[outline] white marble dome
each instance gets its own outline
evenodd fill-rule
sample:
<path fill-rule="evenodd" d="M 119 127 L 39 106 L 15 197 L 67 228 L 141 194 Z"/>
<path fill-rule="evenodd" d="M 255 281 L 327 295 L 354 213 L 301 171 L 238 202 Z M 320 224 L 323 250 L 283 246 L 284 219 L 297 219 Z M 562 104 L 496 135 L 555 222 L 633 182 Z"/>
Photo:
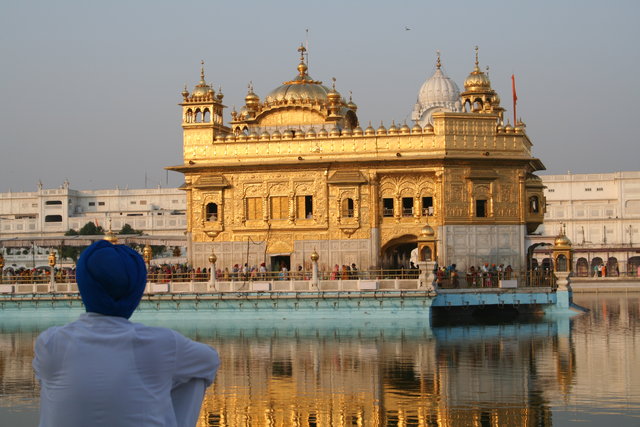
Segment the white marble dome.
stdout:
<path fill-rule="evenodd" d="M 461 111 L 460 92 L 458 87 L 455 82 L 443 73 L 438 62 L 436 72 L 424 83 L 420 89 L 417 102 L 412 113 L 412 119 L 423 127 L 428 123 L 432 123 L 431 116 L 435 111 Z"/>

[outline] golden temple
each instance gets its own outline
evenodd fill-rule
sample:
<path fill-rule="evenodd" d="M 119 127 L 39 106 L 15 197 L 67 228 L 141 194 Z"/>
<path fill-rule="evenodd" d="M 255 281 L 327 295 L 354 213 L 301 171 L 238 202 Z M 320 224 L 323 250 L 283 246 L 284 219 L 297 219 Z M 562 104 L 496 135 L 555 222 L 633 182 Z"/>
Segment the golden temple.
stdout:
<path fill-rule="evenodd" d="M 408 267 L 425 224 L 435 230 L 437 260 L 441 264 L 457 263 L 459 269 L 486 262 L 524 268 L 526 253 L 525 237 L 542 223 L 545 204 L 542 181 L 533 173 L 545 167 L 532 153 L 532 144 L 521 121 L 512 125 L 503 121 L 504 110 L 487 74 L 480 70 L 477 47 L 474 68 L 465 81 L 463 92 L 442 72 L 439 53 L 435 74 L 422 85 L 413 116 L 415 124 L 361 127 L 356 104 L 337 91 L 334 78 L 331 88 L 310 77 L 304 46 L 300 46 L 297 74 L 261 99 L 250 84 L 243 108 L 231 112 L 231 120 L 225 125 L 223 95 L 206 82 L 203 66 L 200 80 L 192 92 L 182 91 L 183 165 L 167 168 L 184 174 L 187 197 L 187 229 L 189 262 L 196 266 L 208 266 L 207 257 L 215 251 L 219 266 L 268 264 L 271 268 L 309 266 L 309 257 L 314 250 L 320 255 L 320 269 L 330 270 L 332 266 L 356 263 L 359 269 Z"/>

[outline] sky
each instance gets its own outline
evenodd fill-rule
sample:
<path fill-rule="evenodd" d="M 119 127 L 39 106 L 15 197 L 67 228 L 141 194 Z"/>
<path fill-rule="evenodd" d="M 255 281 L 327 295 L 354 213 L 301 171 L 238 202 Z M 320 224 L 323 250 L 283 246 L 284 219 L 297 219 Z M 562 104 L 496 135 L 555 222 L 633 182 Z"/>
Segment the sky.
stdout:
<path fill-rule="evenodd" d="M 479 46 L 480 68 L 489 67 L 489 78 L 507 110 L 505 117 L 512 117 L 511 74 L 515 75 L 518 100 L 517 110 L 534 145 L 533 152 L 548 168 L 539 174 L 600 173 L 640 169 L 639 130 L 640 72 L 640 4 L 637 0 L 473 1 L 282 1 L 171 1 L 167 0 L 53 1 L 0 1 L 0 191 L 35 191 L 40 180 L 45 188 L 58 188 L 67 179 L 73 189 L 86 189 L 179 187 L 183 175 L 163 169 L 182 163 L 181 92 L 186 84 L 190 91 L 199 79 L 200 63 L 203 59 L 207 81 L 224 92 L 225 120 L 229 120 L 232 107 L 241 108 L 250 81 L 261 98 L 297 73 L 299 44 L 308 40 L 310 76 L 328 86 L 334 76 L 337 88 L 346 98 L 351 90 L 362 125 L 409 121 L 420 86 L 435 72 L 436 50 L 441 52 L 443 71 L 461 87 L 474 64 L 474 46 Z"/>

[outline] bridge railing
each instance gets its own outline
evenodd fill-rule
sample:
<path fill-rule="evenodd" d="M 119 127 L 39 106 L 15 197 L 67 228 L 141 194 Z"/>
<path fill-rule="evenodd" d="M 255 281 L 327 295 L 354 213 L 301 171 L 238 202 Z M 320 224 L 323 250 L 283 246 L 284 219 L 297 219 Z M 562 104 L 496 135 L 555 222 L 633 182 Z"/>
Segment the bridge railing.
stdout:
<path fill-rule="evenodd" d="M 331 291 L 384 290 L 411 290 L 420 288 L 420 272 L 416 269 L 376 269 L 374 270 L 363 270 L 319 272 L 317 288 L 312 281 L 312 273 L 308 271 L 278 272 L 240 272 L 216 275 L 215 285 L 211 284 L 209 273 L 149 273 L 147 292 L 156 293 L 187 293 L 265 291 L 306 291 L 310 290 Z M 436 287 L 443 289 L 459 289 L 547 287 L 554 288 L 556 279 L 551 270 L 499 272 L 495 271 L 457 272 L 440 271 L 434 274 Z M 77 293 L 77 285 L 73 276 L 55 277 L 53 284 L 49 275 L 34 277 L 4 275 L 0 284 L 0 294 L 24 293 Z"/>

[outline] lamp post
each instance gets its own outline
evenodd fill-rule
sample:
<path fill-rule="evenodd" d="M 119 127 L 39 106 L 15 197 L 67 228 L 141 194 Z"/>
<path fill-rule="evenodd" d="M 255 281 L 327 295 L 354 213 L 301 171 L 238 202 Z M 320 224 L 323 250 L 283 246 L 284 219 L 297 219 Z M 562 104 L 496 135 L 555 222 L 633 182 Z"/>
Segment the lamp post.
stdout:
<path fill-rule="evenodd" d="M 209 263 L 210 267 L 210 278 L 209 283 L 211 290 L 215 291 L 216 289 L 216 269 L 215 265 L 217 260 L 217 256 L 215 254 L 212 248 L 212 251 L 208 258 Z"/>
<path fill-rule="evenodd" d="M 318 264 L 319 256 L 314 247 L 314 250 L 310 257 L 312 261 L 312 273 L 311 286 L 316 289 L 320 288 L 319 287 L 319 283 Z"/>
<path fill-rule="evenodd" d="M 50 292 L 55 292 L 55 271 L 54 267 L 55 267 L 57 261 L 55 251 L 51 250 L 48 257 L 48 260 L 50 268 Z"/>

